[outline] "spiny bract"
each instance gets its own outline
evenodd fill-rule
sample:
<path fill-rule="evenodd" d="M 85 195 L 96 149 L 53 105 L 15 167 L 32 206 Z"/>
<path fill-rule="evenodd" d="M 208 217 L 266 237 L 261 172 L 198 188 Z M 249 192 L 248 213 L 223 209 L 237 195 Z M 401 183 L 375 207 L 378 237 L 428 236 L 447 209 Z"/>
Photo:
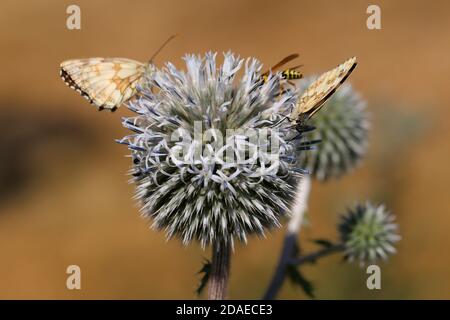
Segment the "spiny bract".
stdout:
<path fill-rule="evenodd" d="M 308 124 L 316 128 L 307 136 L 309 140 L 314 141 L 320 140 L 320 143 L 316 144 L 316 150 L 300 154 L 299 165 L 311 172 L 312 176 L 319 180 L 326 180 L 332 177 L 339 177 L 345 174 L 357 165 L 361 159 L 366 154 L 368 143 L 369 122 L 365 101 L 361 99 L 358 93 L 352 88 L 350 84 L 345 84 L 325 103 L 326 105 L 309 120 Z M 300 91 L 305 88 L 312 82 L 312 78 L 307 78 L 301 86 Z"/>

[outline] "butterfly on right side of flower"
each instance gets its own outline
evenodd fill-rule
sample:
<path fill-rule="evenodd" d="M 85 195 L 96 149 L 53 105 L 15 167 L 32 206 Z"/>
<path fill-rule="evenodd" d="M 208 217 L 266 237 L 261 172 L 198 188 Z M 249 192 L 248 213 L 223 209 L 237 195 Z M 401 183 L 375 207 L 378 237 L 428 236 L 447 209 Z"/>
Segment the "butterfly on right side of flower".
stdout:
<path fill-rule="evenodd" d="M 88 100 L 89 102 L 97 107 L 99 111 L 106 109 L 112 112 L 116 111 L 121 105 L 129 100 L 136 95 L 137 91 L 136 87 L 141 81 L 145 72 L 152 72 L 154 68 L 153 59 L 175 35 L 167 39 L 153 55 L 148 63 L 143 63 L 135 60 L 124 58 L 98 58 L 76 59 L 64 61 L 60 65 L 60 75 L 64 82 L 71 88 L 75 90 Z"/>
<path fill-rule="evenodd" d="M 299 99 L 291 114 L 290 118 L 297 126 L 301 126 L 318 111 L 322 108 L 325 103 L 348 77 L 355 68 L 357 64 L 356 57 L 352 57 L 330 71 L 324 73 L 307 88 Z"/>

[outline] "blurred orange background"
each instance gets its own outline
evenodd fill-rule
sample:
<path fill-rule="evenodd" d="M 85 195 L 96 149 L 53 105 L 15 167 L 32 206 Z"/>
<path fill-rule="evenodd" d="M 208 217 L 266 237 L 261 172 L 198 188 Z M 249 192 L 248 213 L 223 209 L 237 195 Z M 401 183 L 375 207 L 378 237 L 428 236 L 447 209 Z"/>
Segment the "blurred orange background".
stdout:
<path fill-rule="evenodd" d="M 397 217 L 402 237 L 397 254 L 382 264 L 382 290 L 368 291 L 365 269 L 342 262 L 338 256 L 324 258 L 315 265 L 303 267 L 303 273 L 315 283 L 317 297 L 324 299 L 411 299 L 450 298 L 449 226 L 450 222 L 449 188 L 450 174 L 449 78 L 450 72 L 450 2 L 446 1 L 236 1 L 17 1 L 3 0 L 0 6 L 0 37 L 2 64 L 0 83 L 1 132 L 0 189 L 0 298 L 47 299 L 142 299 L 193 298 L 203 257 L 210 256 L 197 245 L 184 247 L 176 240 L 166 241 L 163 233 L 148 229 L 149 223 L 139 216 L 137 204 L 132 200 L 133 186 L 128 184 L 126 173 L 130 164 L 126 149 L 113 141 L 129 133 L 120 124 L 121 116 L 132 114 L 123 107 L 116 113 L 98 112 L 76 93 L 66 87 L 59 77 L 59 63 L 66 59 L 99 56 L 116 56 L 145 61 L 170 34 L 180 34 L 156 59 L 157 65 L 169 60 L 181 67 L 183 54 L 232 50 L 244 57 L 255 56 L 269 66 L 291 52 L 300 52 L 305 74 L 323 72 L 355 54 L 360 64 L 349 80 L 368 102 L 372 123 L 370 150 L 367 157 L 355 171 L 339 180 L 313 184 L 308 225 L 303 228 L 301 238 L 307 252 L 316 248 L 308 242 L 314 238 L 336 238 L 337 216 L 357 200 L 384 202 Z M 284 230 L 275 230 L 264 239 L 251 238 L 247 246 L 237 244 L 232 263 L 230 297 L 256 299 L 262 297 L 278 258 Z M 82 290 L 66 290 L 66 267 L 72 264 L 80 265 L 82 272 Z M 366 9 L 371 3 L 381 6 L 382 30 L 368 30 Z M 81 7 L 81 30 L 67 30 L 66 9 L 72 3 Z M 279 298 L 304 299 L 302 291 L 286 282 Z"/>

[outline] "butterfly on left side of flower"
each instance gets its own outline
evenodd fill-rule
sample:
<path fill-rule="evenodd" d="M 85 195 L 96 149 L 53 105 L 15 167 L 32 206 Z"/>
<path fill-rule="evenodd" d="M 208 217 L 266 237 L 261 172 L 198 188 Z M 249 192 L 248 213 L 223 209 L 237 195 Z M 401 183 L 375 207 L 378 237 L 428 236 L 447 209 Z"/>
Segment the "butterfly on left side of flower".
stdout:
<path fill-rule="evenodd" d="M 117 110 L 120 105 L 127 101 L 136 94 L 136 86 L 140 81 L 147 67 L 145 64 L 134 60 L 123 58 L 88 58 L 63 61 L 60 66 L 60 75 L 64 82 L 70 87 L 78 92 L 90 102 L 97 107 L 99 111 L 106 109 L 112 111 Z"/>
<path fill-rule="evenodd" d="M 112 112 L 116 111 L 121 105 L 129 100 L 137 94 L 137 86 L 141 81 L 145 73 L 153 72 L 154 68 L 153 59 L 162 49 L 167 43 L 175 37 L 175 34 L 165 41 L 152 57 L 148 63 L 142 63 L 135 60 L 124 58 L 99 58 L 76 59 L 64 61 L 60 65 L 60 76 L 67 85 L 78 92 L 92 104 L 96 106 L 99 111 L 106 109 Z"/>

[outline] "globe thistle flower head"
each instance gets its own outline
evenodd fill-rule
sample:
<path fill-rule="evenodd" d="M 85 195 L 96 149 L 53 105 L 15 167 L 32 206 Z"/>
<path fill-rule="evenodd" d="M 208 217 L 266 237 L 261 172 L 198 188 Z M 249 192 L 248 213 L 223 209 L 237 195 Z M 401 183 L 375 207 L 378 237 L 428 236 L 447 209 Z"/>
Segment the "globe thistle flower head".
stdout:
<path fill-rule="evenodd" d="M 279 225 L 279 219 L 285 212 L 292 197 L 297 170 L 292 159 L 296 159 L 300 148 L 290 143 L 288 137 L 293 135 L 290 122 L 279 120 L 296 104 L 297 92 L 279 90 L 284 80 L 276 73 L 263 83 L 260 75 L 261 65 L 256 59 L 250 58 L 245 61 L 229 52 L 224 55 L 223 64 L 216 68 L 216 53 L 207 53 L 204 57 L 193 55 L 185 55 L 186 71 L 178 70 L 171 62 L 161 69 L 155 69 L 146 74 L 144 83 L 138 89 L 141 95 L 127 106 L 138 115 L 123 119 L 123 126 L 135 132 L 118 142 L 129 145 L 133 162 L 132 174 L 136 187 L 136 198 L 142 202 L 142 214 L 152 219 L 153 227 L 166 232 L 168 238 L 178 236 L 185 245 L 196 239 L 205 247 L 213 242 L 233 244 L 234 237 L 245 242 L 250 234 L 264 235 L 265 230 Z M 238 77 L 240 70 L 244 75 Z"/>
<path fill-rule="evenodd" d="M 346 215 L 342 216 L 341 221 L 338 228 L 341 236 L 341 240 L 345 246 L 345 256 L 347 260 L 351 262 L 357 260 L 362 264 L 369 262 L 373 262 L 381 258 L 386 260 L 388 255 L 396 253 L 394 244 L 401 239 L 397 232 L 398 227 L 394 220 L 394 216 L 387 211 L 383 205 L 377 206 L 370 203 L 356 205 L 354 208 L 350 209 Z"/>
<path fill-rule="evenodd" d="M 348 172 L 357 165 L 366 152 L 368 143 L 368 137 L 369 123 L 365 101 L 361 99 L 358 93 L 352 88 L 350 84 L 343 84 L 336 92 L 326 103 L 326 105 L 309 120 L 308 124 L 317 129 L 308 134 L 307 139 L 317 141 L 322 141 L 316 145 L 316 149 L 310 152 L 302 153 L 299 160 L 300 166 L 305 168 L 310 171 L 313 176 L 320 181 L 324 181 L 332 177 L 339 177 Z M 312 78 L 306 78 L 299 90 L 301 91 L 307 87 L 312 82 Z"/>

